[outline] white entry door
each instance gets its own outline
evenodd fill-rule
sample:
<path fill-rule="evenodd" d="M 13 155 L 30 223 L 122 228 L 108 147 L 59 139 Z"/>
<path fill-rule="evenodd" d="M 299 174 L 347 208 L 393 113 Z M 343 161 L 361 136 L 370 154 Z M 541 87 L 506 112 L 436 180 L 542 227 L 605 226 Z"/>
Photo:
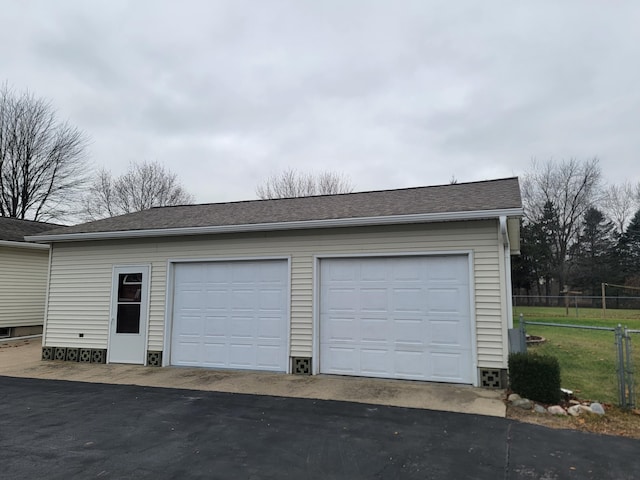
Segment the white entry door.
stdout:
<path fill-rule="evenodd" d="M 324 259 L 320 261 L 320 369 L 321 373 L 473 384 L 472 333 L 470 308 L 469 261 L 466 255 L 446 256 L 418 256 Z"/>
<path fill-rule="evenodd" d="M 107 358 L 109 363 L 145 364 L 148 315 L 149 266 L 132 266 L 130 267 L 115 267 L 113 275 L 109 346 Z"/>
<path fill-rule="evenodd" d="M 176 264 L 174 271 L 173 321 L 171 339 L 171 365 L 235 369 L 260 370 L 286 372 L 288 359 L 288 307 L 289 297 L 287 260 L 253 260 L 180 263 Z"/>

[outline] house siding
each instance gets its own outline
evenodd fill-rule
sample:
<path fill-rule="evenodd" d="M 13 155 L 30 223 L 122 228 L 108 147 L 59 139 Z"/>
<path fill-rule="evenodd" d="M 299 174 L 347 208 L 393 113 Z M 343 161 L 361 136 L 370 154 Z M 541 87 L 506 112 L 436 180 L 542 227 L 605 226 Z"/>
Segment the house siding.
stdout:
<path fill-rule="evenodd" d="M 49 254 L 49 250 L 0 246 L 0 328 L 31 326 L 43 325 Z"/>
<path fill-rule="evenodd" d="M 501 247 L 497 221 L 489 220 L 385 227 L 368 227 L 299 231 L 217 235 L 147 239 L 58 243 L 53 245 L 51 275 L 45 346 L 103 348 L 107 347 L 112 266 L 117 265 L 151 264 L 148 350 L 163 350 L 167 272 L 168 261 L 182 259 L 205 259 L 287 257 L 291 259 L 291 300 L 290 356 L 311 356 L 313 352 L 313 306 L 314 264 L 316 256 L 358 254 L 386 254 L 458 251 L 473 251 L 475 321 L 477 338 L 478 366 L 485 368 L 505 368 L 506 324 L 500 261 Z"/>

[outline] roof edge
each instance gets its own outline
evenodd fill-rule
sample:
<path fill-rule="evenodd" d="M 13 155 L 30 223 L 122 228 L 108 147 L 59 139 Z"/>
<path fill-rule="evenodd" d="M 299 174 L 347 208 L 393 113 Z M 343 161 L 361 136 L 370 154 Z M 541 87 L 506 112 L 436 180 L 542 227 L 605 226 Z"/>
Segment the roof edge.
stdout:
<path fill-rule="evenodd" d="M 219 225 L 199 227 L 186 227 L 159 229 L 133 230 L 46 235 L 36 235 L 24 237 L 29 241 L 43 243 L 66 242 L 90 240 L 99 240 L 131 238 L 182 236 L 263 231 L 292 230 L 322 228 L 381 225 L 471 220 L 497 218 L 501 216 L 520 217 L 524 214 L 522 208 L 505 209 L 435 213 L 349 218 L 267 223 L 232 225 Z"/>
<path fill-rule="evenodd" d="M 49 245 L 44 245 L 40 243 L 23 242 L 17 241 L 0 240 L 0 246 L 10 247 L 14 248 L 37 249 L 44 250 L 49 249 Z"/>

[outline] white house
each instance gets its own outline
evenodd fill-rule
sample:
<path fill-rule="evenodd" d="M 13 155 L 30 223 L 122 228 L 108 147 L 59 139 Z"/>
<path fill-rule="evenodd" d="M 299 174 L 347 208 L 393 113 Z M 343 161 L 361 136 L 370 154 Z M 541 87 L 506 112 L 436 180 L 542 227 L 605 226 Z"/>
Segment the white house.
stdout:
<path fill-rule="evenodd" d="M 47 280 L 49 253 L 49 246 L 25 241 L 24 235 L 35 235 L 56 228 L 60 228 L 60 225 L 5 217 L 0 217 L 0 337 L 11 337 L 34 334 L 39 334 L 42 330 Z"/>

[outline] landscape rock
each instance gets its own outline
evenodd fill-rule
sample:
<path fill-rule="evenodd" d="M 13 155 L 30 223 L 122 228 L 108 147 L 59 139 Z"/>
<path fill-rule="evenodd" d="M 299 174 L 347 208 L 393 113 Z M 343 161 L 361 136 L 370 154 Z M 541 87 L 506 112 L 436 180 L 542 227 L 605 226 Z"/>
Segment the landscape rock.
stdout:
<path fill-rule="evenodd" d="M 593 414 L 594 413 L 600 415 L 604 415 L 605 413 L 604 407 L 599 403 L 597 402 L 593 402 L 595 403 L 591 403 L 590 408 Z"/>
<path fill-rule="evenodd" d="M 544 407 L 538 404 L 535 404 L 534 407 L 535 412 L 540 413 L 547 413 L 547 409 Z"/>
<path fill-rule="evenodd" d="M 579 407 L 581 411 L 589 413 L 594 413 L 590 406 L 584 405 L 580 405 Z"/>
<path fill-rule="evenodd" d="M 580 415 L 582 413 L 581 406 L 579 405 L 573 405 L 567 409 L 567 413 L 572 416 L 576 417 Z"/>
<path fill-rule="evenodd" d="M 508 396 L 508 400 L 509 402 L 513 402 L 513 401 L 521 399 L 521 397 L 520 395 L 516 393 L 513 393 Z"/>
<path fill-rule="evenodd" d="M 549 413 L 556 415 L 567 415 L 567 413 L 562 407 L 558 405 L 553 405 L 555 406 L 551 406 L 547 409 Z"/>
<path fill-rule="evenodd" d="M 533 403 L 528 399 L 521 398 L 511 402 L 512 406 L 521 408 L 525 410 L 529 410 L 533 407 Z"/>
<path fill-rule="evenodd" d="M 572 405 L 579 405 L 580 403 L 580 401 L 573 399 L 568 402 Z"/>

